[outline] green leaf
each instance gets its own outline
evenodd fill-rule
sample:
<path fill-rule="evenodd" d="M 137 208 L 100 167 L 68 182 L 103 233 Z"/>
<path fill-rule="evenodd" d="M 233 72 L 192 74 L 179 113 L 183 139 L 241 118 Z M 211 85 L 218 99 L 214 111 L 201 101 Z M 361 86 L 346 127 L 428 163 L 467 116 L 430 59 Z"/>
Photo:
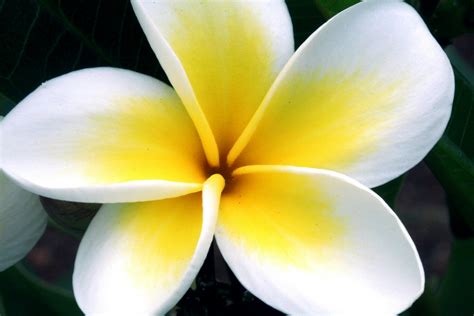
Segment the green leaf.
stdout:
<path fill-rule="evenodd" d="M 0 291 L 0 315 L 7 316 L 6 313 L 6 309 L 5 311 L 3 297 Z"/>
<path fill-rule="evenodd" d="M 320 26 L 324 23 L 326 19 L 320 12 L 314 0 L 286 0 L 287 5 L 290 13 L 293 24 L 293 30 L 295 38 L 295 46 L 298 47 L 302 43 Z"/>
<path fill-rule="evenodd" d="M 13 267 L 1 273 L 0 274 L 0 292 L 3 295 L 5 312 L 6 315 L 19 316 L 49 315 L 54 316 L 66 315 L 70 316 L 83 315 L 75 301 L 72 292 L 51 284 L 45 282 L 30 272 L 21 264 L 18 264 Z"/>
<path fill-rule="evenodd" d="M 440 182 L 450 198 L 455 201 L 459 207 L 459 211 L 464 219 L 473 230 L 474 228 L 474 196 L 473 192 L 474 184 L 474 164 L 447 136 L 443 136 L 437 144 L 425 159 L 426 162 L 435 176 Z"/>
<path fill-rule="evenodd" d="M 383 198 L 388 205 L 393 208 L 398 194 L 404 181 L 405 175 L 403 175 L 385 184 L 380 186 L 373 189 L 379 196 Z"/>
<path fill-rule="evenodd" d="M 19 0 L 0 2 L 0 37 L 2 45 L 0 52 L 0 115 L 4 115 L 10 111 L 14 105 L 39 86 L 42 82 L 77 69 L 101 66 L 111 66 L 129 69 L 153 76 L 168 83 L 166 75 L 160 66 L 144 35 L 128 0 L 104 1 L 75 1 L 43 0 L 35 1 Z M 294 26 L 295 40 L 297 47 L 325 21 L 313 0 L 287 0 L 288 5 Z"/>
<path fill-rule="evenodd" d="M 474 233 L 474 196 L 473 192 L 474 184 L 474 76 L 472 70 L 456 51 L 452 46 L 446 49 L 454 70 L 455 76 L 455 94 L 453 105 L 452 115 L 444 136 L 428 155 L 425 160 L 433 173 L 440 182 L 446 191 L 451 202 L 450 212 L 457 212 L 452 217 L 462 219 Z"/>
<path fill-rule="evenodd" d="M 446 41 L 462 34 L 474 31 L 474 1 L 470 0 L 440 0 L 431 16 L 428 20 L 428 25 L 437 38 L 441 40 Z"/>
<path fill-rule="evenodd" d="M 441 315 L 446 316 L 457 315 L 461 315 L 471 316 L 474 312 L 474 238 L 462 240 L 454 240 L 452 247 L 451 254 L 447 270 L 441 285 L 439 293 L 439 304 L 441 308 Z"/>
<path fill-rule="evenodd" d="M 320 11 L 324 16 L 328 19 L 343 10 L 359 2 L 361 2 L 357 0 L 314 0 Z"/>
<path fill-rule="evenodd" d="M 413 7 L 418 11 L 419 10 L 421 6 L 421 1 L 423 0 L 406 0 L 408 1 L 404 1 L 409 4 Z"/>
<path fill-rule="evenodd" d="M 453 46 L 446 47 L 446 52 L 453 66 L 455 77 L 455 97 L 453 103 L 453 108 L 451 117 L 446 133 L 452 141 L 464 151 L 468 158 L 474 161 L 474 71 L 467 63 L 457 52 Z"/>
<path fill-rule="evenodd" d="M 456 70 L 460 72 L 468 83 L 472 86 L 474 85 L 474 70 L 471 65 L 454 45 L 450 45 L 445 48 L 445 52 L 454 66 Z M 470 41 L 472 46 L 472 39 L 468 39 L 468 37 L 464 37 L 460 38 L 462 44 L 464 42 Z M 461 45 L 458 40 L 457 39 L 458 45 Z"/>
<path fill-rule="evenodd" d="M 14 107 L 15 105 L 15 103 L 7 97 L 7 96 L 0 92 L 0 109 L 10 109 Z M 1 116 L 3 111 L 1 112 L 0 113 Z"/>
<path fill-rule="evenodd" d="M 45 81 L 76 69 L 101 66 L 112 66 L 130 69 L 167 80 L 139 25 L 128 0 L 104 1 L 76 1 L 42 0 L 34 1 L 20 0 L 0 2 L 0 40 L 2 44 L 0 51 L 0 115 L 5 115 L 13 106 Z"/>
<path fill-rule="evenodd" d="M 399 316 L 427 316 L 425 315 L 434 316 L 441 316 L 438 305 L 437 296 L 433 289 L 433 285 L 427 282 L 423 293 L 414 303 L 409 309 Z"/>

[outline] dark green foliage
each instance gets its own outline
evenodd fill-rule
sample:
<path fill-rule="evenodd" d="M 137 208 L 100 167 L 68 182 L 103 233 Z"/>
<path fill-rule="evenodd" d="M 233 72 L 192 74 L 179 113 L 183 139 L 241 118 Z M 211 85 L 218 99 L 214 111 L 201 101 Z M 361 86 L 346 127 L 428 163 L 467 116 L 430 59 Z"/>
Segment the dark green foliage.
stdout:
<path fill-rule="evenodd" d="M 18 0 L 18 1 L 0 1 L 0 40 L 2 44 L 0 51 L 0 114 L 4 115 L 14 104 L 22 99 L 42 82 L 76 69 L 101 66 L 114 66 L 133 70 L 167 80 L 138 23 L 128 0 L 100 1 Z"/>

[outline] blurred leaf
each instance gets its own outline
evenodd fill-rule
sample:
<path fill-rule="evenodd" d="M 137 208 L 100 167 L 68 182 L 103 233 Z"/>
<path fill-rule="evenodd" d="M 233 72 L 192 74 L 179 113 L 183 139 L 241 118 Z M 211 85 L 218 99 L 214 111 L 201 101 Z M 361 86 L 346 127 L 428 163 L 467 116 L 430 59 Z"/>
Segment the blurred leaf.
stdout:
<path fill-rule="evenodd" d="M 417 11 L 420 10 L 421 4 L 421 0 L 406 0 L 408 1 L 404 1 L 409 4 L 417 10 Z"/>
<path fill-rule="evenodd" d="M 357 0 L 314 0 L 320 11 L 323 15 L 324 16 L 328 19 L 343 10 L 359 2 L 361 2 Z"/>
<path fill-rule="evenodd" d="M 457 201 L 462 216 L 472 229 L 474 229 L 474 196 L 473 192 L 474 184 L 474 164 L 447 136 L 443 136 L 426 158 L 425 161 L 435 176 L 440 182 L 450 198 Z"/>
<path fill-rule="evenodd" d="M 42 83 L 49 79 L 77 69 L 100 66 L 112 66 L 130 69 L 167 80 L 139 25 L 128 0 L 102 1 L 19 0 L 17 1 L 0 1 L 0 40 L 2 44 L 0 51 L 0 114 L 5 115 L 13 106 L 13 102 L 18 102 Z"/>
<path fill-rule="evenodd" d="M 474 160 L 474 71 L 463 59 L 456 51 L 456 50 L 453 46 L 449 46 L 446 50 L 454 69 L 455 77 L 455 97 L 453 103 L 453 108 L 451 117 L 446 133 L 449 137 L 466 155 L 469 159 Z"/>
<path fill-rule="evenodd" d="M 144 35 L 128 0 L 102 1 L 19 0 L 0 2 L 0 38 L 2 45 L 0 52 L 0 115 L 5 115 L 13 106 L 45 81 L 74 70 L 90 67 L 111 66 L 129 69 L 153 76 L 167 83 L 169 81 L 160 66 Z M 318 10 L 313 0 L 287 0 L 294 27 L 296 47 L 300 44 L 324 22 L 324 18 Z"/>
<path fill-rule="evenodd" d="M 459 35 L 474 31 L 474 1 L 470 0 L 440 0 L 433 13 L 428 20 L 428 22 L 430 29 L 436 36 L 438 38 L 442 40 L 449 40 Z"/>
<path fill-rule="evenodd" d="M 72 292 L 47 283 L 40 279 L 30 272 L 21 264 L 17 265 L 1 273 L 0 274 L 0 292 L 3 295 L 5 312 L 7 316 L 24 316 L 47 315 L 54 316 L 66 315 L 70 316 L 79 315 L 83 315 L 75 301 Z"/>
<path fill-rule="evenodd" d="M 455 77 L 455 94 L 451 118 L 447 128 L 445 134 L 437 145 L 433 149 L 426 158 L 426 163 L 445 189 L 451 202 L 451 212 L 458 212 L 458 215 L 451 215 L 455 218 L 461 218 L 465 221 L 472 231 L 474 231 L 474 196 L 473 192 L 474 184 L 474 77 L 470 68 L 456 52 L 453 47 L 448 47 L 446 50 L 453 66 Z"/>
<path fill-rule="evenodd" d="M 6 316 L 6 312 L 4 306 L 3 297 L 0 291 L 0 315 Z"/>
<path fill-rule="evenodd" d="M 441 307 L 441 315 L 446 316 L 458 315 L 461 316 L 473 316 L 474 310 L 474 238 L 462 240 L 455 240 L 452 247 L 450 260 L 448 266 L 447 271 L 441 284 L 439 295 L 439 303 Z"/>
<path fill-rule="evenodd" d="M 401 176 L 385 184 L 380 186 L 373 189 L 379 196 L 383 198 L 388 205 L 393 208 L 395 204 L 396 198 L 399 192 L 405 177 L 404 175 Z"/>
<path fill-rule="evenodd" d="M 414 303 L 409 309 L 399 316 L 439 316 L 441 315 L 439 310 L 436 292 L 433 291 L 433 286 L 426 281 L 424 292 Z"/>
<path fill-rule="evenodd" d="M 451 230 L 453 237 L 459 239 L 474 238 L 474 229 L 472 226 L 472 222 L 466 220 L 466 213 L 473 212 L 470 210 L 468 205 L 463 204 L 463 202 L 456 199 L 448 198 L 449 216 L 449 222 Z"/>
<path fill-rule="evenodd" d="M 10 109 L 14 107 L 15 103 L 12 101 L 6 96 L 2 93 L 0 91 L 0 108 L 2 111 L 0 111 L 0 116 L 1 116 L 7 112 L 3 113 L 1 112 L 5 112 L 2 110 L 6 109 Z"/>
<path fill-rule="evenodd" d="M 458 48 L 454 45 L 450 45 L 445 48 L 445 51 L 451 62 L 454 66 L 456 71 L 459 71 L 463 76 L 466 81 L 472 86 L 474 85 L 474 70 L 465 57 L 464 58 Z M 455 42 L 457 46 L 463 45 L 467 47 L 462 47 L 466 50 L 474 53 L 474 37 L 473 39 L 474 33 L 470 36 L 462 36 L 455 39 Z M 471 54 L 470 58 L 473 59 L 474 58 Z M 466 54 L 469 58 L 469 52 Z M 471 59 L 472 64 L 474 61 Z"/>
<path fill-rule="evenodd" d="M 302 43 L 320 26 L 324 23 L 326 19 L 320 12 L 314 0 L 286 0 L 286 3 L 289 9 L 289 10 L 293 24 L 293 30 L 295 38 L 295 47 L 297 47 Z"/>

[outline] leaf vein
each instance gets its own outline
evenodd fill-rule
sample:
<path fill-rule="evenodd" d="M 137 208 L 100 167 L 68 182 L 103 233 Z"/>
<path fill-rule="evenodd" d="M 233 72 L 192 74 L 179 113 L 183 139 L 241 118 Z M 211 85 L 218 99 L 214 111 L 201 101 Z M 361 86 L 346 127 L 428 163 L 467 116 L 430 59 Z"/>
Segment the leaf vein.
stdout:
<path fill-rule="evenodd" d="M 12 69 L 6 78 L 10 80 L 13 75 L 18 67 L 22 59 L 25 52 L 26 46 L 32 31 L 39 17 L 40 13 L 40 7 L 37 5 L 36 7 L 35 16 L 30 26 L 27 31 L 23 44 L 17 59 Z"/>

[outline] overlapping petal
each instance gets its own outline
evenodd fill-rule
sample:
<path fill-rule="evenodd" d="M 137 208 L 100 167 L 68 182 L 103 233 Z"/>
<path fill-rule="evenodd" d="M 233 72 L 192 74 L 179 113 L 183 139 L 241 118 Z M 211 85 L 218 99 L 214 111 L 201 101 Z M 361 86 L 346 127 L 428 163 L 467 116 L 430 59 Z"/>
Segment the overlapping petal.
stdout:
<path fill-rule="evenodd" d="M 286 313 L 301 315 L 393 315 L 406 309 L 422 293 L 424 280 L 421 263 L 413 243 L 402 224 L 384 201 L 367 188 L 345 176 L 329 171 L 297 167 L 275 166 L 248 166 L 237 170 L 223 195 L 216 231 L 216 239 L 223 256 L 241 283 L 254 294 L 268 304 Z"/>
<path fill-rule="evenodd" d="M 20 103 L 3 120 L 3 169 L 15 180 L 29 190 L 45 196 L 73 201 L 94 202 L 133 202 L 177 196 L 200 190 L 205 178 L 204 169 L 205 157 L 195 128 L 178 97 L 171 88 L 150 77 L 125 70 L 110 68 L 96 68 L 73 72 L 46 82 Z"/>
<path fill-rule="evenodd" d="M 218 146 L 221 153 L 226 153 L 240 134 L 259 105 L 268 89 L 293 52 L 293 38 L 291 21 L 284 0 L 236 1 L 146 1 L 136 0 L 131 2 L 139 21 L 143 28 L 148 39 L 167 75 L 189 112 L 198 129 L 211 165 L 217 165 L 218 157 Z"/>
<path fill-rule="evenodd" d="M 23 190 L 11 182 L 0 169 L 0 271 L 3 271 L 21 259 L 31 250 L 43 233 L 47 222 L 47 216 L 43 209 L 39 200 L 38 196 Z"/>
<path fill-rule="evenodd" d="M 281 73 L 247 128 L 230 153 L 228 160 L 238 166 L 257 164 L 283 164 L 334 170 L 348 175 L 369 186 L 375 186 L 390 180 L 411 168 L 425 156 L 442 134 L 449 119 L 454 88 L 453 74 L 448 59 L 415 10 L 405 3 L 397 1 L 368 1 L 354 6 L 335 16 L 313 34 L 298 50 Z"/>
<path fill-rule="evenodd" d="M 215 174 L 204 184 L 202 197 L 197 193 L 171 199 L 129 204 L 109 204 L 100 209 L 87 231 L 81 243 L 76 260 L 74 275 L 74 292 L 79 305 L 87 315 L 160 315 L 172 308 L 190 286 L 205 258 L 212 241 L 216 222 L 220 196 L 224 183 L 221 176 Z"/>
<path fill-rule="evenodd" d="M 330 20 L 301 46 L 274 82 L 293 50 L 292 27 L 284 0 L 237 1 L 134 1 L 133 7 L 151 45 L 178 93 L 152 78 L 129 71 L 109 68 L 90 69 L 74 72 L 45 83 L 17 106 L 3 123 L 3 169 L 13 179 L 27 189 L 46 196 L 74 201 L 111 203 L 161 200 L 150 202 L 104 205 L 91 224 L 79 248 L 74 275 L 74 291 L 81 309 L 89 315 L 137 315 L 164 314 L 182 297 L 201 267 L 213 237 L 224 179 L 216 174 L 204 183 L 206 175 L 231 150 L 226 165 L 236 168 L 223 195 L 216 233 L 217 243 L 229 265 L 243 285 L 268 304 L 286 313 L 333 315 L 358 314 L 370 315 L 395 314 L 407 308 L 423 291 L 424 277 L 418 254 L 403 225 L 385 203 L 369 189 L 346 176 L 326 169 L 342 172 L 370 186 L 381 184 L 399 175 L 420 161 L 441 135 L 449 117 L 453 95 L 453 75 L 448 60 L 419 17 L 408 5 L 398 2 L 367 2 L 354 6 Z M 22 204 L 0 205 L 0 270 L 29 250 L 44 228 L 44 212 L 39 212 L 38 198 L 13 186 L 0 175 L 0 200 L 22 199 Z M 3 222 L 31 231 L 18 238 L 14 251 L 1 244 L 4 235 Z M 36 209 L 26 217 L 7 215 L 21 207 Z"/>

